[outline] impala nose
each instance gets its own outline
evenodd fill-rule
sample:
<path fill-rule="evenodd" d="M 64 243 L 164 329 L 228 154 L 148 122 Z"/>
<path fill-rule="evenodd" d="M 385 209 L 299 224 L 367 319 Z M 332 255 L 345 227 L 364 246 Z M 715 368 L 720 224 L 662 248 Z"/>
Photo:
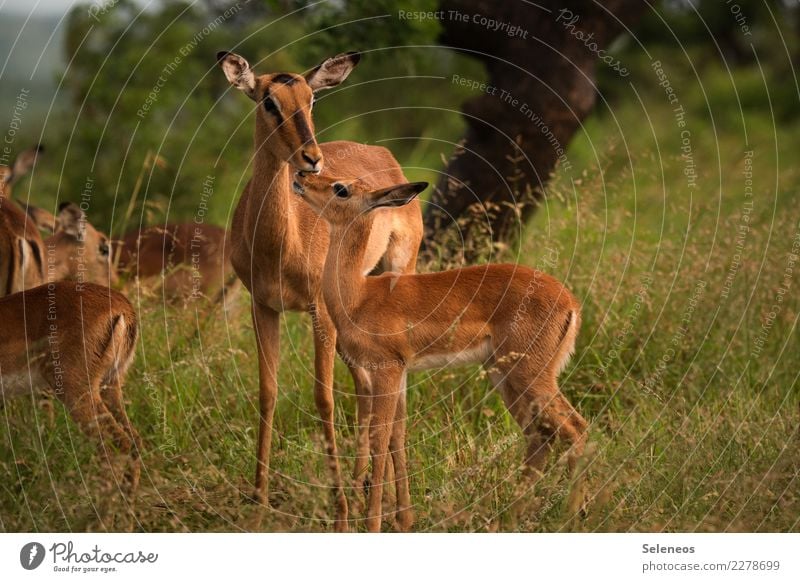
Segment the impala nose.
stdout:
<path fill-rule="evenodd" d="M 306 171 L 317 173 L 321 172 L 321 163 L 322 157 L 321 153 L 310 153 L 304 150 L 301 155 L 303 160 L 310 166 Z"/>

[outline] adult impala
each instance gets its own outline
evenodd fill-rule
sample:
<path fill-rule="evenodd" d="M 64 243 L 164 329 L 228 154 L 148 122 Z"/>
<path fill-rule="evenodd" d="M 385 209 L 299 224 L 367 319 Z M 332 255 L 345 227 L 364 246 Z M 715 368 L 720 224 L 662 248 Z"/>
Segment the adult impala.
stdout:
<path fill-rule="evenodd" d="M 570 443 L 569 464 L 573 472 L 585 444 L 587 423 L 558 390 L 557 377 L 572 355 L 580 321 L 580 305 L 570 292 L 554 278 L 524 266 L 492 264 L 427 274 L 388 274 L 366 278 L 361 267 L 365 250 L 362 241 L 369 237 L 379 208 L 404 208 L 428 185 L 424 183 L 401 184 L 376 191 L 362 180 L 354 180 L 299 174 L 293 188 L 331 227 L 331 243 L 324 267 L 322 288 L 324 300 L 337 328 L 340 353 L 345 361 L 370 370 L 373 403 L 370 434 L 373 477 L 369 495 L 367 528 L 379 532 L 384 469 L 390 450 L 398 479 L 406 477 L 404 446 L 405 423 L 406 371 L 476 363 L 484 364 L 508 409 L 529 440 L 525 461 L 534 472 L 542 471 L 551 441 L 557 436 Z M 396 502 L 399 527 L 406 529 L 413 523 L 408 486 L 404 484 Z"/>
<path fill-rule="evenodd" d="M 321 273 L 329 242 L 328 226 L 291 192 L 294 171 L 319 172 L 325 162 L 326 170 L 342 176 L 362 176 L 377 187 L 406 181 L 398 163 L 386 149 L 344 141 L 317 144 L 311 114 L 315 93 L 342 83 L 359 61 L 357 53 L 340 54 L 325 61 L 305 75 L 284 73 L 256 75 L 242 56 L 221 51 L 217 59 L 229 82 L 255 102 L 255 125 L 253 175 L 244 190 L 232 219 L 232 265 L 252 296 L 252 314 L 258 343 L 260 420 L 254 498 L 267 504 L 269 459 L 273 416 L 277 397 L 277 377 L 279 346 L 279 314 L 283 311 L 305 311 L 312 315 L 315 353 L 315 401 L 323 426 L 327 459 L 334 482 L 336 502 L 336 530 L 346 531 L 348 511 L 335 442 L 333 384 L 336 332 L 321 297 Z M 383 258 L 384 269 L 403 272 L 413 272 L 422 232 L 421 212 L 417 203 L 383 215 L 365 245 L 359 269 L 366 274 Z M 366 458 L 368 421 L 370 410 L 366 372 L 351 366 L 358 397 L 359 437 L 359 459 Z M 356 479 L 361 468 L 361 461 L 356 463 Z"/>

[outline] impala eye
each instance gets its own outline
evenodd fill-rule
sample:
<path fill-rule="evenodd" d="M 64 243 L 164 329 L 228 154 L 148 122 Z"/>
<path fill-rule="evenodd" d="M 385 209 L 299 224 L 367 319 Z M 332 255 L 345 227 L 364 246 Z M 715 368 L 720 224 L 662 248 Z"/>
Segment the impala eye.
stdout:
<path fill-rule="evenodd" d="M 333 186 L 333 191 L 336 196 L 344 199 L 349 198 L 350 194 L 348 187 L 344 185 L 336 182 Z"/>
<path fill-rule="evenodd" d="M 100 243 L 99 247 L 99 251 L 100 255 L 104 257 L 108 257 L 110 250 L 107 240 L 106 242 L 105 240 Z"/>
<path fill-rule="evenodd" d="M 277 115 L 279 113 L 277 106 L 270 96 L 264 97 L 263 103 L 264 109 L 269 113 Z"/>

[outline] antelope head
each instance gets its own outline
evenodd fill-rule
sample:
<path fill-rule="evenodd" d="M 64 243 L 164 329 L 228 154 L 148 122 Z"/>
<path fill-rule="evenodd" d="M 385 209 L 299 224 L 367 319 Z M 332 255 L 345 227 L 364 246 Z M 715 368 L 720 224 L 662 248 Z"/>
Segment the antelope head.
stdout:
<path fill-rule="evenodd" d="M 404 183 L 376 190 L 371 188 L 367 182 L 361 179 L 343 180 L 324 174 L 316 174 L 300 171 L 295 174 L 292 186 L 295 193 L 308 203 L 315 212 L 332 225 L 345 225 L 376 209 L 398 207 L 408 204 L 430 185 L 426 182 Z"/>
<path fill-rule="evenodd" d="M 117 282 L 117 276 L 111 261 L 109 240 L 106 235 L 98 231 L 88 222 L 84 213 L 75 203 L 65 202 L 60 205 L 56 223 L 55 234 L 45 240 L 45 273 L 48 281 L 61 280 L 77 280 L 83 282 L 89 282 L 111 286 Z"/>
<path fill-rule="evenodd" d="M 228 81 L 257 104 L 256 130 L 268 143 L 267 147 L 283 160 L 289 163 L 298 171 L 318 172 L 322 169 L 323 155 L 316 141 L 311 113 L 315 94 L 320 91 L 334 87 L 344 81 L 360 60 L 360 55 L 354 52 L 344 53 L 328 59 L 304 75 L 288 73 L 255 74 L 246 59 L 234 53 L 222 51 L 217 54 L 218 61 Z"/>

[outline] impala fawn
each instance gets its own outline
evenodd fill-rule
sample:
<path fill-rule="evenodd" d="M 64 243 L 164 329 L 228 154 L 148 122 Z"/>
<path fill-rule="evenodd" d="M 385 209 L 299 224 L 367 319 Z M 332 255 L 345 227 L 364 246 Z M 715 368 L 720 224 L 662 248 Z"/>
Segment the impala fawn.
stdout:
<path fill-rule="evenodd" d="M 130 464 L 124 479 L 127 491 L 132 494 L 138 485 L 140 469 L 139 452 L 141 442 L 125 411 L 122 389 L 125 374 L 133 359 L 137 334 L 137 318 L 132 306 L 124 296 L 108 288 L 88 283 L 59 282 L 40 286 L 0 298 L 0 396 L 4 399 L 17 396 L 45 393 L 58 398 L 84 433 L 104 444 L 111 444 L 130 456 Z M 106 451 L 101 449 L 101 454 L 111 460 Z"/>
<path fill-rule="evenodd" d="M 556 436 L 570 444 L 569 465 L 573 472 L 586 440 L 587 423 L 558 390 L 557 377 L 572 355 L 580 322 L 580 305 L 570 292 L 553 277 L 523 266 L 508 264 L 483 265 L 429 274 L 386 273 L 378 277 L 366 277 L 361 267 L 367 241 L 375 219 L 388 209 L 405 206 L 427 187 L 426 183 L 407 183 L 374 191 L 360 180 L 340 180 L 298 172 L 293 189 L 331 226 L 331 243 L 324 266 L 322 287 L 324 299 L 338 332 L 338 349 L 346 362 L 370 371 L 372 414 L 369 433 L 372 462 L 372 486 L 369 493 L 367 524 L 369 531 L 380 531 L 384 467 L 391 452 L 398 481 L 397 519 L 400 529 L 409 529 L 413 519 L 408 491 L 405 453 L 406 379 L 407 371 L 475 363 L 482 363 L 527 440 L 526 464 L 535 475 L 543 470 L 551 443 Z"/>
<path fill-rule="evenodd" d="M 254 101 L 255 127 L 253 173 L 237 205 L 230 230 L 233 268 L 252 295 L 252 315 L 258 344 L 260 417 L 254 498 L 260 503 L 268 503 L 268 473 L 272 434 L 272 424 L 278 390 L 277 381 L 281 311 L 306 311 L 312 316 L 314 338 L 315 402 L 323 427 L 326 451 L 336 502 L 336 530 L 347 530 L 348 509 L 335 442 L 333 383 L 336 331 L 321 296 L 322 269 L 329 243 L 328 226 L 291 192 L 293 171 L 320 172 L 324 162 L 327 171 L 340 176 L 362 176 L 377 188 L 406 181 L 399 164 L 387 149 L 344 141 L 317 144 L 311 113 L 315 94 L 342 83 L 359 61 L 359 54 L 349 53 L 333 56 L 304 75 L 284 73 L 256 75 L 243 56 L 221 51 L 217 59 L 230 84 Z M 418 201 L 384 214 L 363 242 L 365 247 L 358 269 L 367 274 L 380 262 L 385 270 L 413 272 L 422 235 L 422 219 Z M 367 462 L 369 446 L 367 429 L 370 401 L 366 392 L 368 373 L 351 365 L 358 401 L 359 444 L 355 473 L 356 487 Z"/>

